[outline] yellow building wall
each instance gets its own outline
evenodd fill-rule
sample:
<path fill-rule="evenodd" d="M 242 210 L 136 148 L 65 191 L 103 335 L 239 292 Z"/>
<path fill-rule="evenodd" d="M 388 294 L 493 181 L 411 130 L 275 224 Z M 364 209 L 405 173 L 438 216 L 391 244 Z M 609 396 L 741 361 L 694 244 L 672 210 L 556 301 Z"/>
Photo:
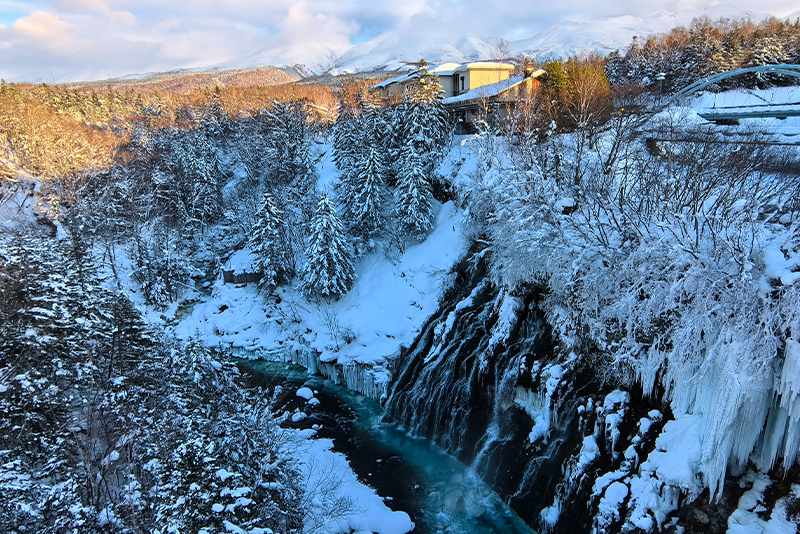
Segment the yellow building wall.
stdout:
<path fill-rule="evenodd" d="M 465 75 L 465 91 L 504 80 L 510 77 L 510 70 L 474 70 L 470 69 L 464 73 Z"/>

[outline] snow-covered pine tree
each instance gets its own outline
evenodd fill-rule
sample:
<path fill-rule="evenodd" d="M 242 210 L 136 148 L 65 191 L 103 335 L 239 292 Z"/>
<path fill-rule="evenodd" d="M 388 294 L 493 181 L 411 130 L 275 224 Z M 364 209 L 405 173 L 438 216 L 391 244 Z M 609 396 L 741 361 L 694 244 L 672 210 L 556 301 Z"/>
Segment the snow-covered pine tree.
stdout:
<path fill-rule="evenodd" d="M 409 141 L 403 149 L 402 158 L 403 163 L 396 190 L 397 202 L 396 212 L 402 229 L 416 239 L 422 240 L 433 225 L 432 203 L 433 199 L 431 183 L 426 177 L 423 163 L 413 143 Z"/>
<path fill-rule="evenodd" d="M 357 118 L 353 113 L 352 109 L 347 106 L 344 101 L 340 101 L 338 109 L 338 115 L 334 124 L 333 137 L 333 159 L 340 171 L 345 167 L 352 162 L 357 145 L 357 139 L 356 128 Z"/>
<path fill-rule="evenodd" d="M 286 242 L 285 223 L 282 212 L 271 193 L 267 191 L 263 195 L 260 207 L 256 215 L 256 222 L 249 240 L 251 251 L 256 255 L 257 260 L 254 266 L 263 276 L 260 285 L 272 289 L 292 275 L 291 263 L 286 252 Z"/>
<path fill-rule="evenodd" d="M 344 203 L 351 218 L 352 224 L 358 233 L 370 237 L 375 234 L 384 221 L 383 211 L 386 192 L 384 173 L 384 160 L 378 148 L 371 144 L 366 150 L 366 155 L 356 162 L 356 171 L 352 184 L 352 194 L 346 198 Z"/>
<path fill-rule="evenodd" d="M 436 76 L 429 74 L 423 61 L 421 62 L 420 73 L 413 92 L 408 100 L 407 109 L 408 113 L 404 122 L 407 126 L 404 145 L 409 141 L 415 144 L 416 151 L 422 160 L 426 171 L 431 173 L 442 156 L 449 130 L 448 125 L 448 115 L 442 104 L 442 88 Z"/>
<path fill-rule="evenodd" d="M 384 159 L 387 148 L 387 142 L 389 135 L 389 126 L 379 98 L 373 95 L 366 94 L 362 94 L 361 102 L 364 110 L 362 124 L 363 138 L 366 144 L 380 151 L 381 155 Z"/>
<path fill-rule="evenodd" d="M 627 73 L 629 69 L 626 58 L 621 54 L 619 50 L 614 50 L 608 55 L 605 66 L 605 73 L 610 85 L 623 85 L 627 80 Z"/>
<path fill-rule="evenodd" d="M 274 178 L 280 182 L 287 183 L 313 172 L 313 165 L 311 159 L 311 149 L 307 126 L 307 116 L 302 103 L 296 102 L 291 104 L 279 103 L 273 103 L 272 109 L 266 112 L 265 122 L 267 147 L 274 157 L 271 162 L 271 168 Z"/>
<path fill-rule="evenodd" d="M 756 40 L 754 44 L 752 53 L 747 63 L 747 67 L 753 67 L 785 63 L 787 59 L 787 55 L 780 39 L 774 36 L 766 36 Z M 756 85 L 761 88 L 768 88 L 780 83 L 783 77 L 779 75 L 771 73 L 756 73 L 754 77 Z"/>
<path fill-rule="evenodd" d="M 356 164 L 361 152 L 361 137 L 360 127 L 361 119 L 354 114 L 353 110 L 341 102 L 339 113 L 334 130 L 333 157 L 339 171 L 339 182 L 337 186 L 338 195 L 341 200 L 342 217 L 348 220 L 354 219 L 351 211 L 352 203 L 347 200 L 352 199 L 356 188 L 355 184 L 357 173 Z"/>
<path fill-rule="evenodd" d="M 354 277 L 354 272 L 342 224 L 337 215 L 334 205 L 327 195 L 323 195 L 320 199 L 311 226 L 311 233 L 307 250 L 308 261 L 304 268 L 303 273 L 302 289 L 310 296 L 316 295 L 326 298 L 338 298 L 349 290 L 353 283 Z"/>
<path fill-rule="evenodd" d="M 203 227 L 216 220 L 222 215 L 222 201 L 221 188 L 222 173 L 217 151 L 209 136 L 203 130 L 176 137 L 167 137 L 159 141 L 170 154 L 168 164 L 174 176 L 174 182 L 169 188 L 175 190 L 191 222 Z"/>
<path fill-rule="evenodd" d="M 408 108 L 410 104 L 406 97 L 399 104 L 390 107 L 386 109 L 387 118 L 387 122 L 389 130 L 387 140 L 387 164 L 390 166 L 392 175 L 398 175 L 402 164 L 402 151 L 405 144 L 407 126 L 406 121 L 409 113 Z"/>

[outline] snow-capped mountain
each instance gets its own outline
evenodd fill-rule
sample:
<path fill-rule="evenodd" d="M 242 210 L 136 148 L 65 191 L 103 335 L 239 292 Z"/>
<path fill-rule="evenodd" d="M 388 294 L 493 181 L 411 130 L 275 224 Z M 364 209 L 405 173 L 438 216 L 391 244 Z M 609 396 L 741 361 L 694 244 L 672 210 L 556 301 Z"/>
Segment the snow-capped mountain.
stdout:
<path fill-rule="evenodd" d="M 318 71 L 324 66 L 334 74 L 367 71 L 378 69 L 392 70 L 404 68 L 424 57 L 429 63 L 458 62 L 493 59 L 523 54 L 539 59 L 567 56 L 583 52 L 593 52 L 604 55 L 616 49 L 624 49 L 629 45 L 634 35 L 644 36 L 668 31 L 675 26 L 688 26 L 694 18 L 704 16 L 714 20 L 721 18 L 735 19 L 748 18 L 759 22 L 770 14 L 742 10 L 726 4 L 721 4 L 698 10 L 684 11 L 679 13 L 662 11 L 647 17 L 623 16 L 599 18 L 585 22 L 566 21 L 537 32 L 532 23 L 531 37 L 507 42 L 500 36 L 482 36 L 456 32 L 444 25 L 438 30 L 419 32 L 394 30 L 353 46 L 338 57 L 331 51 L 320 51 L 320 64 L 308 67 Z M 237 62 L 236 66 L 260 64 L 283 64 L 281 50 L 255 50 Z"/>

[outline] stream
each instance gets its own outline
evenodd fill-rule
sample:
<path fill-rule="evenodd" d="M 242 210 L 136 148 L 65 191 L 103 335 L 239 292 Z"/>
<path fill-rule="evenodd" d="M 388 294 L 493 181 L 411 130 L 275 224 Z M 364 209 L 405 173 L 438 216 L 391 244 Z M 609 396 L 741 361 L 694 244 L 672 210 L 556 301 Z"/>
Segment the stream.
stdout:
<path fill-rule="evenodd" d="M 237 360 L 240 369 L 250 374 L 250 387 L 260 386 L 270 390 L 280 384 L 285 392 L 279 403 L 282 410 L 303 406 L 308 416 L 298 426 L 305 428 L 319 424 L 318 437 L 332 439 L 335 450 L 344 454 L 359 479 L 376 490 L 390 508 L 407 512 L 415 523 L 414 534 L 535 534 L 508 505 L 467 466 L 445 452 L 430 440 L 412 437 L 392 424 L 382 422 L 385 410 L 377 402 L 318 376 L 308 374 L 303 367 L 282 362 Z M 316 390 L 320 404 L 308 408 L 294 394 L 303 385 Z"/>

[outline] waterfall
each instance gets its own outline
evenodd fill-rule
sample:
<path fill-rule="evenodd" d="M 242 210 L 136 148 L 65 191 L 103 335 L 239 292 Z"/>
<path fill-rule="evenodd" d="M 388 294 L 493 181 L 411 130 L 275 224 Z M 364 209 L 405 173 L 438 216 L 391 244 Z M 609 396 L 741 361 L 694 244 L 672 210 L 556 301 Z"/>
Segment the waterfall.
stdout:
<path fill-rule="evenodd" d="M 385 418 L 413 436 L 430 439 L 469 466 L 530 525 L 540 530 L 548 530 L 557 523 L 559 532 L 583 532 L 592 527 L 591 486 L 583 475 L 590 465 L 612 470 L 619 462 L 613 450 L 617 443 L 606 443 L 602 431 L 588 441 L 608 456 L 583 454 L 584 437 L 604 425 L 594 407 L 610 389 L 577 354 L 566 353 L 552 341 L 551 330 L 537 306 L 537 288 L 523 288 L 516 293 L 493 285 L 487 278 L 485 260 L 464 260 L 453 288 L 447 293 L 437 314 L 428 321 L 413 344 L 397 360 L 385 407 Z"/>

